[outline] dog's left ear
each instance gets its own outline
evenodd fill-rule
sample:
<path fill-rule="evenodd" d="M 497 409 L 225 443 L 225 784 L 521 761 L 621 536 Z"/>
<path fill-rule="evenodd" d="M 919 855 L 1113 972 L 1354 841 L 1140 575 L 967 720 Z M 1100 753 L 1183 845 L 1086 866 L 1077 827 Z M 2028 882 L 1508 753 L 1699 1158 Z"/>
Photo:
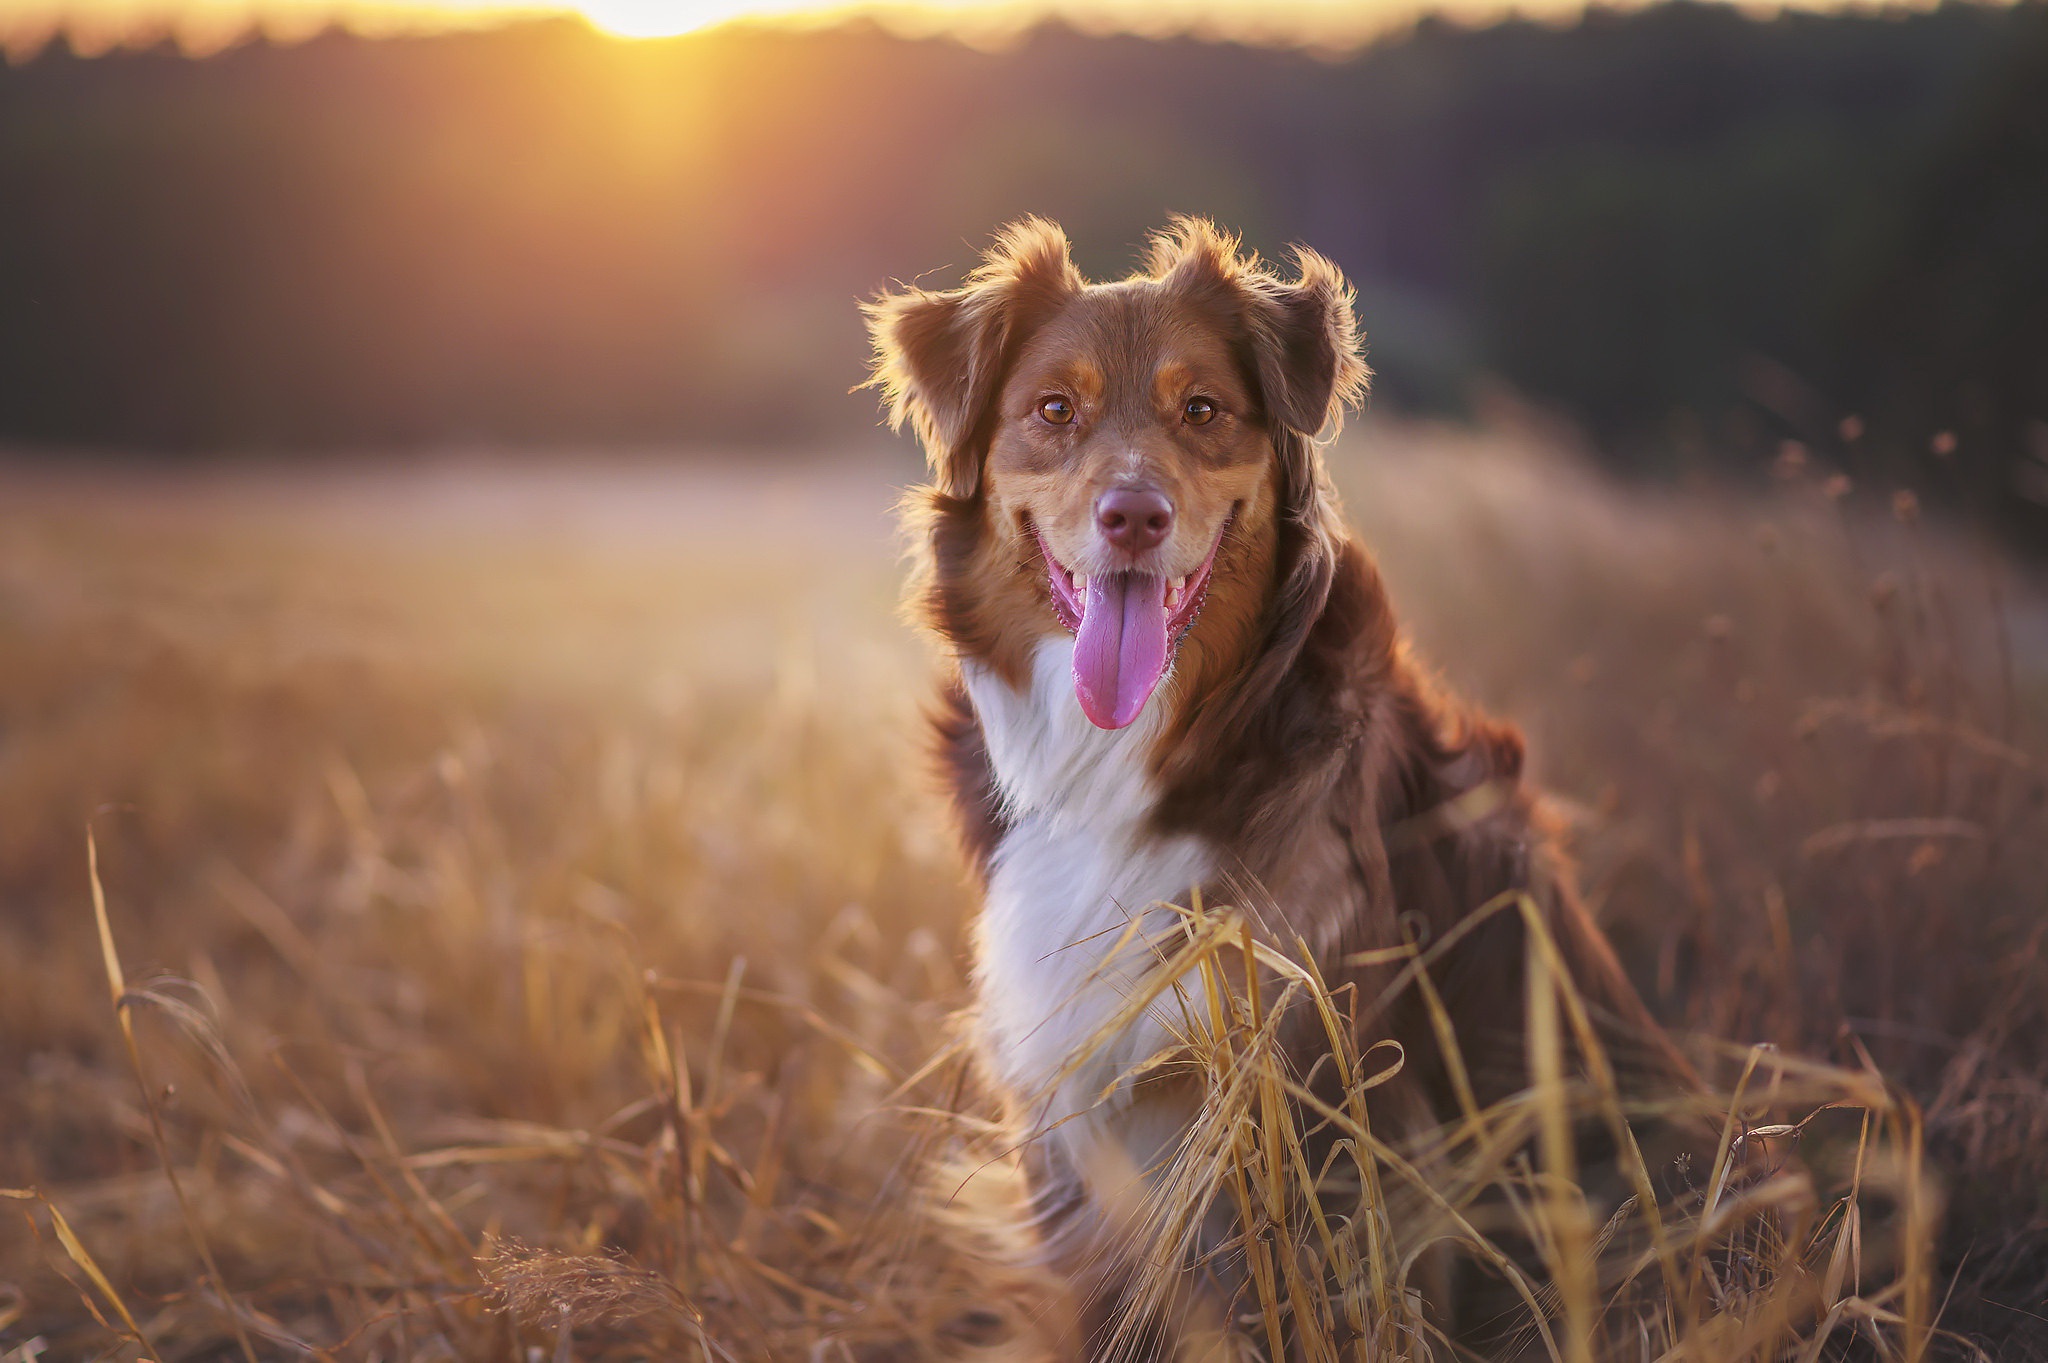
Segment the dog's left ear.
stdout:
<path fill-rule="evenodd" d="M 1288 432 L 1312 438 L 1364 397 L 1371 374 L 1362 356 L 1351 287 L 1333 264 L 1313 250 L 1297 246 L 1293 252 L 1298 278 L 1287 279 L 1204 218 L 1182 217 L 1152 239 L 1147 263 L 1150 274 L 1233 320 L 1241 358 L 1257 383 L 1264 413 L 1276 437 Z"/>
<path fill-rule="evenodd" d="M 1312 438 L 1364 398 L 1371 374 L 1362 356 L 1351 287 L 1334 265 L 1313 250 L 1296 246 L 1293 253 L 1300 278 L 1289 282 L 1263 270 L 1248 271 L 1243 283 L 1250 300 L 1246 313 L 1262 392 L 1270 419 L 1303 436 Z"/>
<path fill-rule="evenodd" d="M 939 492 L 958 499 L 978 495 L 991 411 L 1007 369 L 1020 343 L 1084 282 L 1071 263 L 1068 238 L 1057 225 L 1032 216 L 1006 227 L 963 287 L 942 292 L 910 288 L 863 305 L 875 351 L 870 385 L 881 389 L 893 429 L 909 421 L 924 446 Z"/>

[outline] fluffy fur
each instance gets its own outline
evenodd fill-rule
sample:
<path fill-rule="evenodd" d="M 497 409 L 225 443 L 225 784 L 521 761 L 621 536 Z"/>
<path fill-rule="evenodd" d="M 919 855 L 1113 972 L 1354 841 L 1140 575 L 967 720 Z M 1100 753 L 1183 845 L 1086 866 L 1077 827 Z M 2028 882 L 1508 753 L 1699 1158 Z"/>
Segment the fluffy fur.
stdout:
<path fill-rule="evenodd" d="M 1101 1347 L 1142 1246 L 1128 1232 L 1130 1195 L 1171 1147 L 1201 1101 L 1194 1081 L 1157 1066 L 1135 1081 L 1130 1071 L 1172 1045 L 1177 1020 L 1163 1001 L 1100 1048 L 1089 1045 L 1160 956 L 1145 945 L 1195 893 L 1246 908 L 1280 942 L 1304 941 L 1330 977 L 1375 1000 L 1388 981 L 1343 960 L 1416 931 L 1435 939 L 1503 891 L 1526 890 L 1544 909 L 1584 992 L 1641 1074 L 1683 1073 L 1577 900 L 1522 772 L 1520 735 L 1444 696 L 1406 651 L 1372 559 L 1343 524 L 1315 442 L 1367 385 L 1349 289 L 1333 265 L 1303 249 L 1283 275 L 1204 221 L 1181 220 L 1155 239 L 1139 273 L 1111 284 L 1083 282 L 1056 226 L 1030 219 L 1006 230 L 961 289 L 890 293 L 869 306 L 878 384 L 894 423 L 914 426 L 930 457 L 934 483 L 915 497 L 916 611 L 954 660 L 934 724 L 965 850 L 986 891 L 974 938 L 979 1050 L 1023 1131 L 1042 1251 L 1077 1286 L 1090 1349 Z M 1205 600 L 1139 718 L 1126 729 L 1095 728 L 1074 698 L 1074 638 L 1053 610 L 1047 575 L 1136 571 L 1185 578 L 1219 539 Z M 1522 926 L 1503 914 L 1468 937 L 1432 977 L 1455 1024 L 1482 1103 L 1523 1087 Z M 1450 1116 L 1457 1098 L 1426 1018 L 1411 998 L 1360 1010 L 1364 1043 L 1390 1036 L 1407 1047 L 1404 1100 L 1419 1124 Z M 1176 509 L 1167 541 L 1141 553 L 1106 544 L 1093 509 L 1107 488 L 1156 488 Z"/>

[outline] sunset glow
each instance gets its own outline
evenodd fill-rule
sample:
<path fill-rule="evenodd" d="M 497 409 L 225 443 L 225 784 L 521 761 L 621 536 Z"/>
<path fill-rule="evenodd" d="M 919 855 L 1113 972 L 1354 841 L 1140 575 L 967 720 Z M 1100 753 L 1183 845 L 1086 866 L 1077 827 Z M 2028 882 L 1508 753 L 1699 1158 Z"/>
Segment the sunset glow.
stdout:
<path fill-rule="evenodd" d="M 190 53 L 205 54 L 257 34 L 279 41 L 297 41 L 333 27 L 368 35 L 474 28 L 542 16 L 578 15 L 600 31 L 625 39 L 669 38 L 737 18 L 759 16 L 814 22 L 863 14 L 910 35 L 950 32 L 972 39 L 999 40 L 1052 16 L 1094 32 L 1119 31 L 1151 36 L 1185 33 L 1281 45 L 1348 47 L 1430 11 L 1480 23 L 1513 14 L 1542 18 L 1569 16 L 1585 6 L 1582 0 L 822 0 L 394 0 L 0 0 L 0 49 L 18 61 L 62 33 L 84 55 L 169 39 Z M 1731 0 L 1753 10 L 1841 8 L 1858 0 Z M 1905 0 L 1901 8 L 1924 7 L 1924 0 Z"/>
<path fill-rule="evenodd" d="M 703 4 L 662 0 L 584 0 L 580 10 L 594 25 L 615 35 L 633 38 L 647 38 L 671 36 L 687 32 L 712 20 L 728 17 L 734 7 L 709 3 Z"/>
<path fill-rule="evenodd" d="M 573 8 L 601 30 L 624 38 L 655 38 L 676 36 L 720 21 L 748 14 L 801 8 L 801 0 L 782 6 L 766 5 L 745 0 L 577 0 Z"/>

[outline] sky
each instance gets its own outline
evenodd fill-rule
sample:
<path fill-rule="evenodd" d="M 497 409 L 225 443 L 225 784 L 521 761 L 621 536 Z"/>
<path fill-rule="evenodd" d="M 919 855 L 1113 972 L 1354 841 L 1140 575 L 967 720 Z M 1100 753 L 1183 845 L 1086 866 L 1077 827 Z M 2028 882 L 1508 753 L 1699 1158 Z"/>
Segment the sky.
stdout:
<path fill-rule="evenodd" d="M 954 31 L 968 38 L 997 40 L 1053 13 L 1086 28 L 1155 34 L 1189 32 L 1257 41 L 1341 48 L 1362 41 L 1428 10 L 1479 20 L 1514 13 L 1543 17 L 1575 14 L 1583 0 L 872 0 L 863 4 L 809 0 L 0 0 L 0 43 L 16 58 L 37 49 L 59 28 L 69 32 L 73 46 L 88 53 L 169 36 L 192 52 L 212 51 L 258 30 L 278 40 L 297 40 L 338 24 L 367 34 L 446 29 L 544 14 L 578 14 L 601 30 L 627 39 L 671 36 L 741 16 L 776 16 L 811 21 L 862 11 L 909 32 Z M 1805 7 L 1832 8 L 1867 0 L 1788 0 Z M 1748 8 L 1775 9 L 1775 0 L 1761 0 Z"/>

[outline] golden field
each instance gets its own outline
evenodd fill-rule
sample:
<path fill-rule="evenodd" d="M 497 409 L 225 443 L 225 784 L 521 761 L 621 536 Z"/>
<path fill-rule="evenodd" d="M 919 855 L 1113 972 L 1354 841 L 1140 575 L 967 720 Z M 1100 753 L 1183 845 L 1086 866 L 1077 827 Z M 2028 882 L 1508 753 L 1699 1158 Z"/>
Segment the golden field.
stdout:
<path fill-rule="evenodd" d="M 1002 1231 L 1002 1137 L 954 1046 L 969 895 L 923 763 L 919 717 L 932 659 L 894 614 L 902 566 L 889 508 L 916 470 L 902 450 L 836 455 L 493 457 L 180 473 L 0 466 L 0 1189 L 0 1359 L 901 1359 L 1042 1357 L 1056 1317 L 1048 1285 L 1011 1263 Z M 1454 685 L 1518 721 L 1570 827 L 1589 896 L 1651 1002 L 1725 1088 L 1727 1140 L 1812 1118 L 1805 1151 L 1765 1161 L 1740 1227 L 1705 1216 L 1659 1264 L 1670 1292 L 1636 1349 L 1586 1334 L 1570 1281 L 1538 1286 L 1559 1358 L 2048 1357 L 2048 597 L 2028 571 L 1877 489 L 1831 482 L 1819 458 L 1784 460 L 1769 492 L 1615 489 L 1538 434 L 1365 423 L 1331 452 L 1349 512 L 1378 552 L 1413 636 Z M 1375 1336 L 1373 1358 L 1430 1353 L 1422 1327 Z M 1254 1310 L 1235 1349 L 1264 1348 Z"/>

